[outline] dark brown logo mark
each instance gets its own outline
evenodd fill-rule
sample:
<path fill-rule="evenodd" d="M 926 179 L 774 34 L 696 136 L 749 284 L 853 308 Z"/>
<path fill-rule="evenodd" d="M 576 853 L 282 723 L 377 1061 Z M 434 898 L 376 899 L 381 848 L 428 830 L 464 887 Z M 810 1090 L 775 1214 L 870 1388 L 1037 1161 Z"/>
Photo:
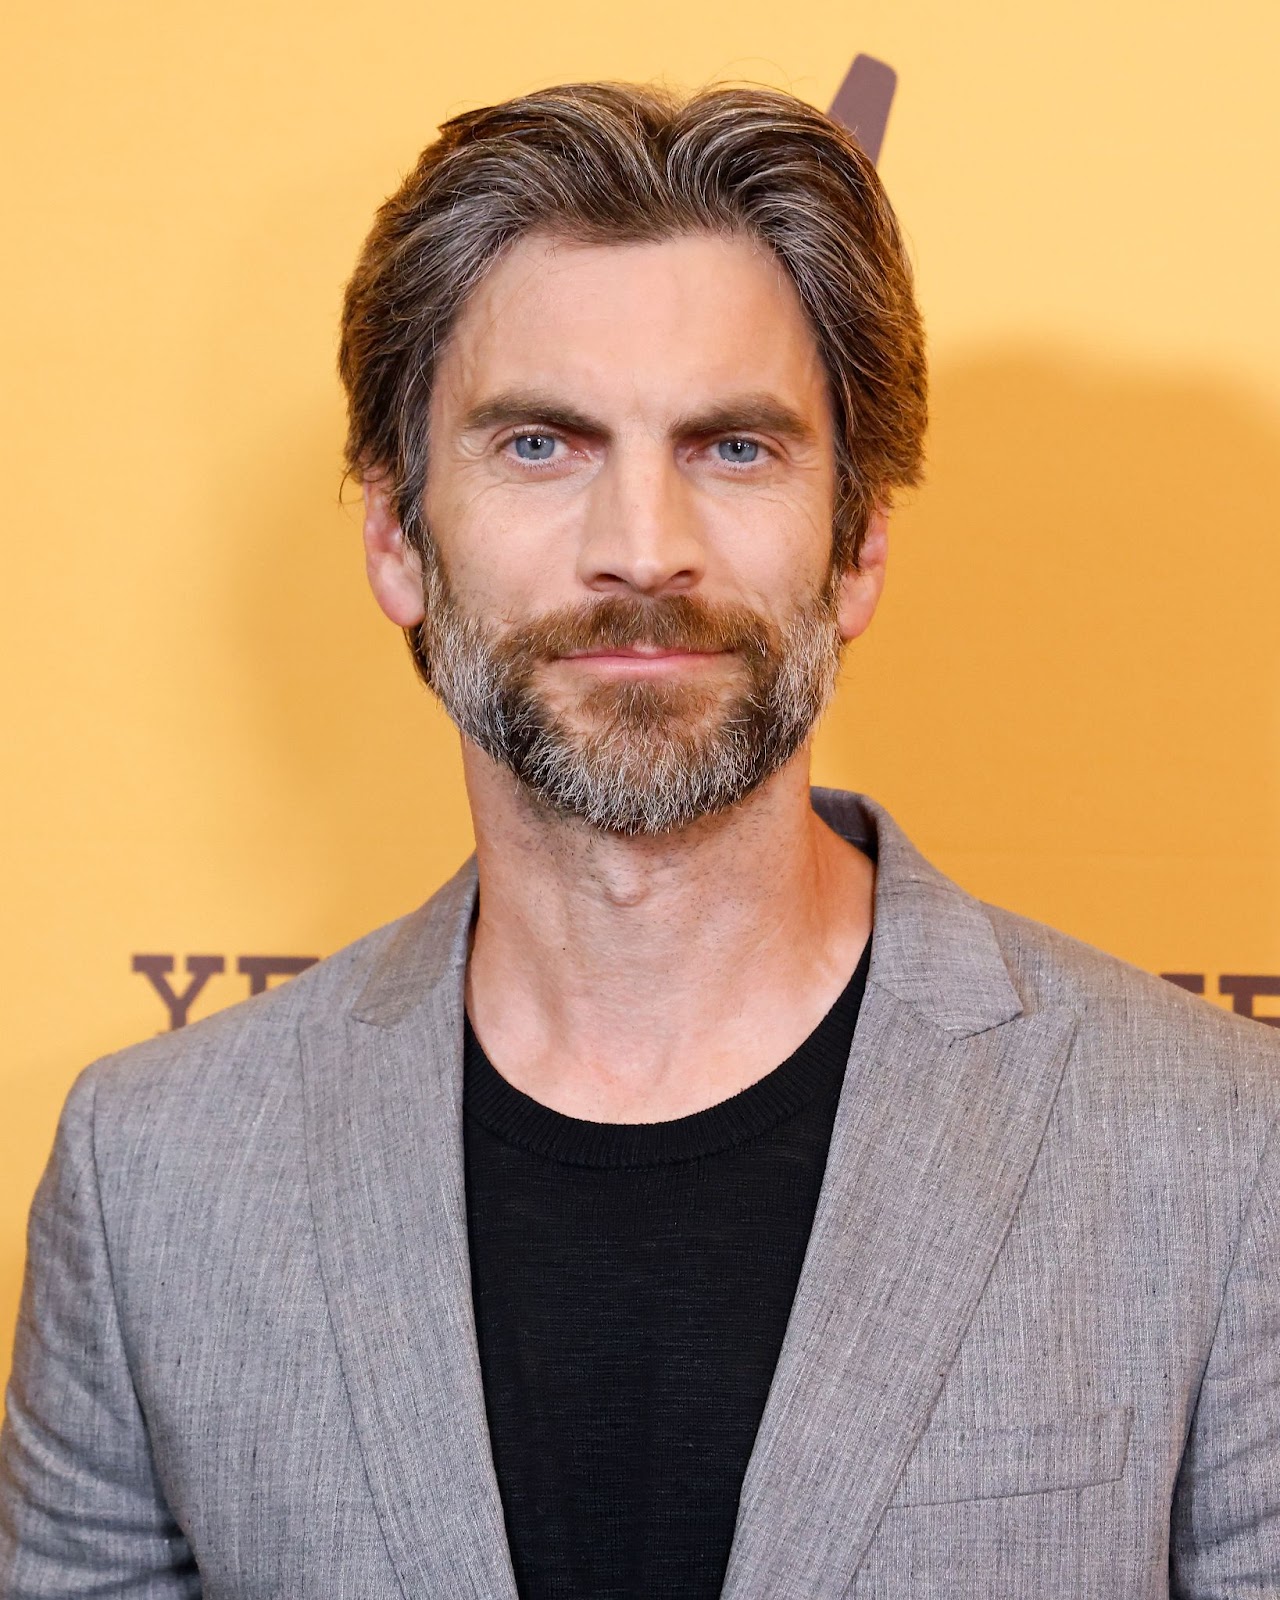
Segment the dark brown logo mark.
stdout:
<path fill-rule="evenodd" d="M 897 83 L 897 73 L 887 64 L 866 54 L 859 54 L 854 59 L 846 76 L 829 108 L 828 114 L 851 132 L 872 162 L 878 162 Z"/>
<path fill-rule="evenodd" d="M 1218 979 L 1218 993 L 1232 1000 L 1232 1009 L 1235 1013 L 1273 1027 L 1280 1027 L 1280 1015 L 1258 1015 L 1253 1006 L 1258 997 L 1280 996 L 1280 975 L 1258 974 L 1221 974 Z M 1191 993 L 1202 996 L 1206 995 L 1206 974 L 1187 972 L 1162 972 L 1160 976 Z"/>
<path fill-rule="evenodd" d="M 220 955 L 188 955 L 184 962 L 188 982 L 179 990 L 168 980 L 175 967 L 175 956 L 168 954 L 135 954 L 132 958 L 132 971 L 146 977 L 166 1008 L 168 1020 L 167 1032 L 186 1026 L 192 1005 L 213 976 L 222 974 L 226 969 L 226 958 Z M 237 973 L 248 978 L 249 997 L 265 993 L 272 978 L 296 976 L 318 960 L 312 956 L 240 955 L 236 963 Z"/>

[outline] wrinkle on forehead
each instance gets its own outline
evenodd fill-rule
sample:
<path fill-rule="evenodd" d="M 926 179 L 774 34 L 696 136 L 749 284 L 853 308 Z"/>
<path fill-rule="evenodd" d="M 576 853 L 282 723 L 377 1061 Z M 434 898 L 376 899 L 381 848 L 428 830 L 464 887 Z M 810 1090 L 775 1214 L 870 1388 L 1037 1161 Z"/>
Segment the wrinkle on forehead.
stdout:
<path fill-rule="evenodd" d="M 488 389 L 553 389 L 568 398 L 648 411 L 669 407 L 673 413 L 705 408 L 719 389 L 771 389 L 788 405 L 830 425 L 827 375 L 818 346 L 795 287 L 772 251 L 750 236 L 698 233 L 651 242 L 598 245 L 546 234 L 528 235 L 510 248 L 465 303 L 438 363 L 432 411 L 456 412 Z"/>

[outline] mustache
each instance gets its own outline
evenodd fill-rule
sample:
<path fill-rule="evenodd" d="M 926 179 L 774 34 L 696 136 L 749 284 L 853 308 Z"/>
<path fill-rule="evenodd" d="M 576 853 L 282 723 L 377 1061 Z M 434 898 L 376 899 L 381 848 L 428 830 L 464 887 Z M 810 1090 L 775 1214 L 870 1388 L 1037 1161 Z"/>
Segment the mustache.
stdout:
<path fill-rule="evenodd" d="M 498 652 L 510 662 L 546 661 L 582 651 L 604 651 L 640 646 L 656 649 L 698 653 L 731 652 L 766 658 L 777 647 L 777 629 L 747 607 L 711 604 L 692 596 L 677 595 L 658 600 L 616 596 L 585 605 L 559 608 L 516 627 L 498 643 Z"/>

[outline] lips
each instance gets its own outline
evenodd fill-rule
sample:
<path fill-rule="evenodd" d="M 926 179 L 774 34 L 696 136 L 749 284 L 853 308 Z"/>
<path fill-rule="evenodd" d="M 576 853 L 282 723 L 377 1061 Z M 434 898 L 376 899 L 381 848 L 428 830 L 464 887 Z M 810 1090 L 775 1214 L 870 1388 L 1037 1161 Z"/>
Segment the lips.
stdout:
<path fill-rule="evenodd" d="M 708 657 L 726 652 L 666 647 L 635 645 L 628 645 L 570 652 L 560 659 L 632 659 L 640 661 Z"/>
<path fill-rule="evenodd" d="M 609 677 L 638 678 L 695 674 L 704 666 L 727 659 L 733 653 L 722 650 L 715 651 L 693 650 L 670 646 L 662 647 L 631 645 L 575 651 L 553 659 L 576 664 L 589 671 L 594 670 Z"/>

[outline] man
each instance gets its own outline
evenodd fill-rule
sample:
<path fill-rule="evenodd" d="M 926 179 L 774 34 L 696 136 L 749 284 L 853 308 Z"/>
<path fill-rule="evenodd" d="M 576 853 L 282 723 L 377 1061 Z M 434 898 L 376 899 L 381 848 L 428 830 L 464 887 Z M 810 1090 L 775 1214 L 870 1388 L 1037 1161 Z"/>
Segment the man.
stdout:
<path fill-rule="evenodd" d="M 0 1563 L 4 1596 L 603 1597 L 1280 1596 L 1280 1192 L 1276 1037 L 1026 920 L 980 905 L 930 867 L 870 800 L 808 790 L 809 736 L 832 691 L 841 649 L 870 623 L 883 580 L 891 498 L 918 475 L 925 391 L 920 329 L 898 231 L 871 166 L 839 127 L 785 95 L 726 89 L 683 102 L 650 89 L 578 84 L 454 119 L 380 214 L 346 297 L 342 358 L 372 589 L 461 731 L 477 856 L 423 908 L 256 1001 L 92 1067 L 73 1088 L 36 1206 L 3 1457 Z M 413 797 L 370 798 L 373 826 L 414 827 Z"/>

